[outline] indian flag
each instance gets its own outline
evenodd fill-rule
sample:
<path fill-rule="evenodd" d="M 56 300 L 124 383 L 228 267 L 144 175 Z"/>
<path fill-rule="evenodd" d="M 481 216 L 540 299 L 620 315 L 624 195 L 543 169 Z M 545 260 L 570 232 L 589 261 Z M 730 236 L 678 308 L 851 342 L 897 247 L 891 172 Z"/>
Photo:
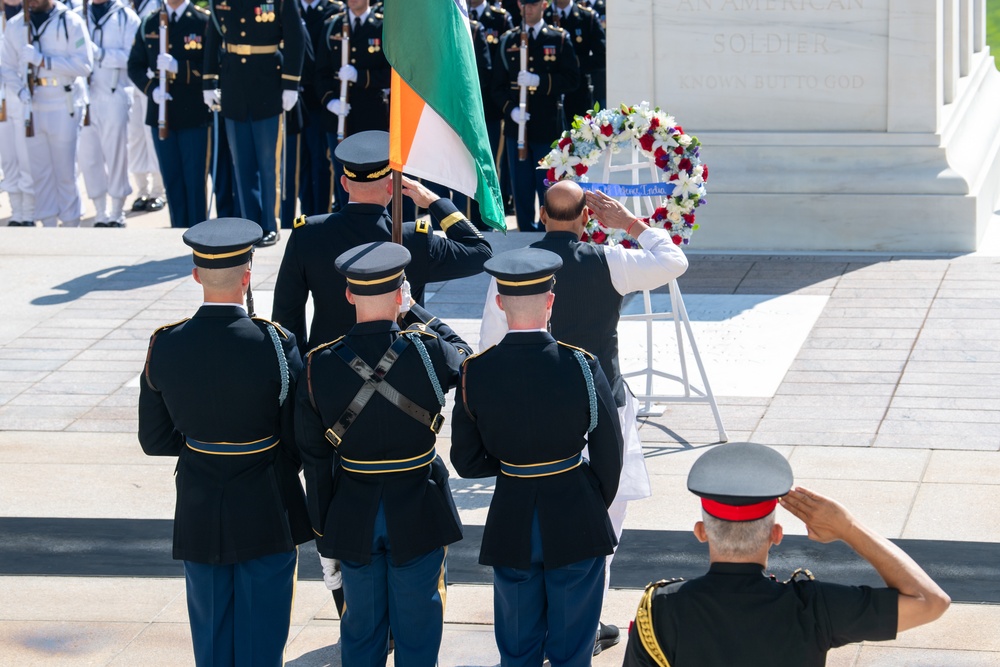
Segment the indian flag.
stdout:
<path fill-rule="evenodd" d="M 390 128 L 390 166 L 409 175 L 430 180 L 472 197 L 479 203 L 483 220 L 493 228 L 506 231 L 501 195 L 487 133 L 466 0 L 386 0 L 384 5 L 383 48 L 392 69 Z"/>

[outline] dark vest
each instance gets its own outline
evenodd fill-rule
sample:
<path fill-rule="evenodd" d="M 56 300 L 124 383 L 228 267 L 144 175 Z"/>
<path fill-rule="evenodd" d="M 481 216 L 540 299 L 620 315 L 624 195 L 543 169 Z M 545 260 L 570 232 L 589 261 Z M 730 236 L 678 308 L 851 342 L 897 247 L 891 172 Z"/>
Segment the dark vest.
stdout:
<path fill-rule="evenodd" d="M 551 332 L 556 339 L 584 349 L 596 356 L 610 383 L 618 406 L 624 405 L 624 383 L 619 370 L 617 328 L 623 296 L 619 294 L 612 284 L 606 257 L 602 249 L 579 241 L 575 234 L 568 232 L 550 232 L 531 246 L 553 251 L 563 259 L 563 267 L 557 272 L 554 290 L 556 297 L 551 318 Z"/>

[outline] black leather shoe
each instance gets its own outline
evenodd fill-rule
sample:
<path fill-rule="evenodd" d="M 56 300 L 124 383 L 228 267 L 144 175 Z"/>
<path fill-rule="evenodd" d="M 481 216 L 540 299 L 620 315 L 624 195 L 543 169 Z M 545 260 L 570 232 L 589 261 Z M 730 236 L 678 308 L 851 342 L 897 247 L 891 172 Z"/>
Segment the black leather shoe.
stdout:
<path fill-rule="evenodd" d="M 276 231 L 270 231 L 265 233 L 261 240 L 256 244 L 259 247 L 263 247 L 272 246 L 276 244 L 280 237 L 279 233 Z"/>
<path fill-rule="evenodd" d="M 121 221 L 109 221 L 104 226 L 111 228 L 122 228 L 126 227 L 126 223 Z"/>
<path fill-rule="evenodd" d="M 140 197 L 135 200 L 132 205 L 131 210 L 134 212 L 142 212 L 147 210 L 147 206 L 151 199 L 147 197 Z"/>
<path fill-rule="evenodd" d="M 99 222 L 95 222 L 93 226 L 96 228 L 100 227 L 101 228 L 108 227 L 109 223 L 101 221 L 97 221 Z"/>
<path fill-rule="evenodd" d="M 597 635 L 593 655 L 595 656 L 599 654 L 605 649 L 612 647 L 620 642 L 620 632 L 617 626 L 611 625 L 607 625 L 601 622 Z"/>
<path fill-rule="evenodd" d="M 9 227 L 18 227 L 22 225 L 19 221 L 11 220 L 7 223 L 8 228 Z"/>
<path fill-rule="evenodd" d="M 161 198 L 158 197 L 151 199 L 147 202 L 145 210 L 154 212 L 163 209 L 165 205 L 165 200 Z"/>

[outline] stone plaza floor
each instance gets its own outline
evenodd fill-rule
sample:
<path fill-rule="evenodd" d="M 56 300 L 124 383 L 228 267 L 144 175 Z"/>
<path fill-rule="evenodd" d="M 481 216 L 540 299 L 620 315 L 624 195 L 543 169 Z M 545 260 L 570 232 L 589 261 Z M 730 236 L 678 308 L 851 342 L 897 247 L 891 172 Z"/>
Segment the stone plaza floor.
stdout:
<path fill-rule="evenodd" d="M 955 602 L 940 622 L 904 633 L 894 642 L 851 645 L 832 651 L 828 663 L 834 667 L 888 665 L 1000 666 L 1000 321 L 1000 216 L 996 216 L 981 251 L 967 255 L 783 254 L 699 253 L 695 234 L 688 271 L 678 282 L 728 439 L 772 444 L 790 459 L 798 483 L 840 499 L 863 521 L 903 546 L 942 583 Z M 136 442 L 138 382 L 149 334 L 158 326 L 190 315 L 200 303 L 200 290 L 190 277 L 190 254 L 162 213 L 130 216 L 128 229 L 0 229 L 0 280 L 5 287 L 0 333 L 0 665 L 192 665 L 182 570 L 170 557 L 170 521 L 174 507 L 173 459 L 145 458 Z M 707 568 L 707 551 L 689 535 L 699 507 L 684 483 L 691 462 L 721 439 L 708 403 L 665 402 L 662 414 L 644 418 L 641 430 L 654 496 L 631 504 L 602 620 L 627 629 L 645 582 L 665 577 L 696 576 Z M 500 660 L 493 641 L 490 572 L 477 564 L 478 542 L 491 495 L 492 480 L 451 480 L 467 537 L 449 551 L 449 590 L 441 666 L 493 666 Z M 304 545 L 286 658 L 290 667 L 340 665 L 338 622 L 310 545 Z M 877 575 L 842 546 L 808 543 L 802 524 L 779 508 L 787 539 L 772 551 L 771 569 L 780 579 L 807 565 L 819 579 L 878 583 Z M 431 287 L 426 306 L 476 345 L 487 279 L 480 276 Z M 259 250 L 253 263 L 257 313 L 266 317 L 287 233 L 277 247 Z M 657 370 L 681 373 L 673 322 L 652 325 Z M 623 371 L 642 368 L 647 335 L 643 324 L 622 323 Z M 529 243 L 533 234 L 488 235 L 497 251 Z M 619 665 L 625 642 L 595 658 L 595 665 Z M 694 387 L 704 387 L 686 341 L 686 362 Z M 670 305 L 665 289 L 651 296 L 656 311 Z M 449 430 L 445 426 L 438 449 L 447 461 Z M 662 382 L 655 393 L 678 393 L 678 383 Z M 641 312 L 640 295 L 626 303 L 627 312 Z"/>

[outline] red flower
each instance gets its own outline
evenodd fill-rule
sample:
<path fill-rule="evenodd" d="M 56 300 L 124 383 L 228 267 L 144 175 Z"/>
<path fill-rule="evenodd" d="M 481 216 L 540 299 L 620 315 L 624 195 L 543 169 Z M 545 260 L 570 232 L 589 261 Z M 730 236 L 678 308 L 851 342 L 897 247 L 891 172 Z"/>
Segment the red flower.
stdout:
<path fill-rule="evenodd" d="M 702 164 L 703 170 L 703 180 L 707 182 L 709 173 L 707 164 Z"/>
<path fill-rule="evenodd" d="M 647 133 L 640 138 L 639 142 L 643 149 L 643 150 L 648 151 L 652 150 L 652 147 L 654 142 L 654 138 L 651 133 Z"/>
<path fill-rule="evenodd" d="M 650 129 L 653 130 L 657 129 L 660 125 L 660 123 L 659 118 L 655 117 L 654 116 L 651 120 L 650 125 Z"/>
<path fill-rule="evenodd" d="M 676 245 L 681 245 L 683 241 L 682 237 L 679 235 L 673 235 L 671 238 L 672 242 Z"/>
<path fill-rule="evenodd" d="M 601 127 L 601 133 L 605 136 L 611 137 L 614 131 L 614 130 L 611 124 L 606 124 Z"/>
<path fill-rule="evenodd" d="M 684 158 L 679 162 L 678 167 L 679 169 L 690 172 L 692 168 L 692 164 L 690 158 Z"/>
<path fill-rule="evenodd" d="M 561 149 L 565 148 L 568 145 L 572 145 L 572 139 L 569 137 L 563 137 L 558 143 L 558 147 Z"/>
<path fill-rule="evenodd" d="M 679 175 L 676 173 L 672 173 L 669 178 L 668 180 L 671 181 L 675 181 L 679 179 Z"/>
<path fill-rule="evenodd" d="M 682 214 L 683 220 L 689 225 L 693 225 L 695 220 L 695 214 L 692 213 Z"/>
<path fill-rule="evenodd" d="M 664 150 L 662 146 L 659 146 L 654 153 L 654 158 L 659 158 L 663 157 L 667 155 L 666 151 Z"/>
<path fill-rule="evenodd" d="M 556 179 L 555 174 L 555 170 L 554 168 L 550 168 L 547 172 L 546 177 L 550 182 L 555 182 Z"/>
<path fill-rule="evenodd" d="M 675 126 L 674 128 L 678 133 L 683 134 L 684 132 L 682 127 L 678 125 L 679 126 Z"/>
<path fill-rule="evenodd" d="M 655 220 L 662 220 L 666 218 L 667 212 L 665 207 L 657 207 L 651 217 Z"/>
<path fill-rule="evenodd" d="M 589 242 L 590 238 L 588 234 L 584 231 L 581 236 L 580 242 Z"/>
<path fill-rule="evenodd" d="M 582 176 L 587 173 L 589 167 L 581 163 L 578 163 L 574 168 L 577 176 Z"/>
<path fill-rule="evenodd" d="M 632 248 L 633 244 L 628 240 L 624 238 L 621 242 L 621 246 L 625 248 Z"/>
<path fill-rule="evenodd" d="M 664 154 L 655 158 L 655 162 L 656 166 L 662 170 L 666 170 L 668 168 L 670 160 L 667 154 Z"/>
<path fill-rule="evenodd" d="M 607 238 L 607 234 L 600 229 L 596 229 L 592 234 L 592 240 L 597 244 L 604 244 Z"/>
<path fill-rule="evenodd" d="M 680 146 L 678 146 L 673 149 L 674 154 L 681 155 L 684 153 L 684 148 Z"/>

